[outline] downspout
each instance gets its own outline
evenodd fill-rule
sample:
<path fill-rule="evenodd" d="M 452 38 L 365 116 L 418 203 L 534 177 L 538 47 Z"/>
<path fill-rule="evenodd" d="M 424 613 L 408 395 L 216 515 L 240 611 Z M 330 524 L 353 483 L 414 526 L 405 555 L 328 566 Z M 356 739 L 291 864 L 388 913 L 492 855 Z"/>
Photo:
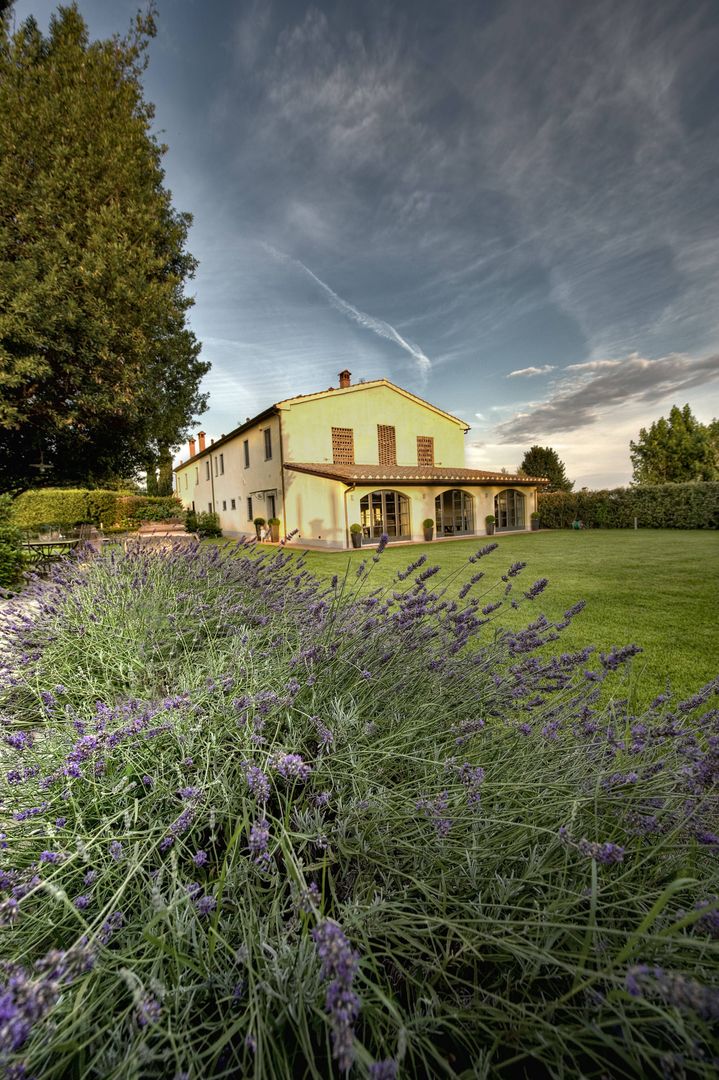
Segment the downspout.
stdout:
<path fill-rule="evenodd" d="M 277 413 L 279 426 L 280 467 L 281 479 L 282 501 L 282 511 L 283 533 L 286 538 L 288 531 L 285 506 L 286 508 L 285 483 L 283 445 L 283 436 L 281 411 L 278 409 Z"/>
<path fill-rule="evenodd" d="M 347 495 L 351 492 L 355 490 L 356 484 L 352 483 L 351 485 L 345 487 L 344 494 L 344 512 L 345 520 L 346 542 L 346 549 L 349 549 L 350 545 L 350 537 L 348 517 Z"/>

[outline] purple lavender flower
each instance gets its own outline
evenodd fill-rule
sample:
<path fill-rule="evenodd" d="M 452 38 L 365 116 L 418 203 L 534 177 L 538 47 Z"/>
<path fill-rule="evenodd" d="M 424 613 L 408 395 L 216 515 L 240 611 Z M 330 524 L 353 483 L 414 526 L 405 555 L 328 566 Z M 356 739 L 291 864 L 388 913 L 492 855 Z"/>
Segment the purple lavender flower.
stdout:
<path fill-rule="evenodd" d="M 210 915 L 217 905 L 216 897 L 206 894 L 195 900 L 195 906 L 198 913 L 201 917 L 206 917 Z"/>
<path fill-rule="evenodd" d="M 626 989 L 632 997 L 660 998 L 668 1005 L 697 1014 L 707 1021 L 719 1020 L 719 990 L 704 985 L 681 974 L 665 970 L 658 966 L 638 965 L 628 969 L 626 976 Z"/>
<path fill-rule="evenodd" d="M 98 937 L 100 944 L 107 945 L 116 931 L 120 929 L 124 922 L 124 917 L 121 911 L 115 911 L 110 916 L 102 925 Z"/>
<path fill-rule="evenodd" d="M 270 833 L 268 821 L 264 818 L 251 826 L 248 845 L 254 862 L 258 865 L 265 867 L 270 860 L 270 855 L 268 850 Z"/>
<path fill-rule="evenodd" d="M 243 762 L 243 766 L 249 789 L 258 802 L 267 802 L 270 797 L 270 788 L 269 779 L 260 768 L 247 762 Z"/>
<path fill-rule="evenodd" d="M 370 1080 L 396 1080 L 398 1073 L 398 1064 L 392 1059 L 387 1059 L 374 1063 L 369 1068 L 369 1074 Z"/>
<path fill-rule="evenodd" d="M 123 857 L 123 848 L 122 843 L 114 839 L 109 846 L 109 853 L 114 861 L 117 862 L 121 861 Z"/>
<path fill-rule="evenodd" d="M 332 1029 L 333 1055 L 341 1071 L 351 1068 L 353 1057 L 354 1024 L 360 1012 L 361 1001 L 352 988 L 360 957 L 351 947 L 341 927 L 334 921 L 326 919 L 311 933 L 321 962 L 321 977 L 329 981 L 325 1001 L 325 1009 L 329 1016 Z"/>
<path fill-rule="evenodd" d="M 143 775 L 142 780 L 142 784 L 147 788 L 152 788 L 155 782 L 153 777 L 149 775 Z"/>
<path fill-rule="evenodd" d="M 45 850 L 40 855 L 40 862 L 55 864 L 61 862 L 63 858 L 62 854 Z"/>
<path fill-rule="evenodd" d="M 206 865 L 208 861 L 208 856 L 204 850 L 198 850 L 194 855 L 192 860 L 196 867 L 200 868 Z"/>
<path fill-rule="evenodd" d="M 307 780 L 311 774 L 312 770 L 311 766 L 302 759 L 301 755 L 289 753 L 279 756 L 274 762 L 276 770 L 284 779 L 291 780 L 297 780 L 303 782 Z"/>
<path fill-rule="evenodd" d="M 591 842 L 584 838 L 582 838 L 577 845 L 577 849 L 583 854 L 596 860 L 596 861 L 606 865 L 622 861 L 624 857 L 624 848 L 613 843 L 607 842 L 603 843 L 597 842 Z"/>
<path fill-rule="evenodd" d="M 62 828 L 66 825 L 67 821 L 67 817 L 58 817 L 55 821 L 55 826 L 58 828 Z"/>
<path fill-rule="evenodd" d="M 451 829 L 452 821 L 445 816 L 449 801 L 448 791 L 444 790 L 433 799 L 428 797 L 421 797 L 416 802 L 416 808 L 423 811 L 433 821 L 437 834 L 441 838 L 447 837 Z"/>
<path fill-rule="evenodd" d="M 480 788 L 485 778 L 485 773 L 484 769 L 478 766 L 474 767 L 468 763 L 464 763 L 458 770 L 458 777 L 463 785 L 467 788 L 467 797 L 468 805 L 476 810 L 479 807 L 481 799 Z"/>
<path fill-rule="evenodd" d="M 91 898 L 85 894 L 76 896 L 73 902 L 75 907 L 79 910 L 85 910 L 89 906 L 91 902 Z"/>
<path fill-rule="evenodd" d="M 89 870 L 84 874 L 83 881 L 86 886 L 90 886 L 94 883 L 98 876 L 98 870 Z"/>
<path fill-rule="evenodd" d="M 255 1054 L 257 1049 L 257 1043 L 255 1038 L 250 1032 L 245 1038 L 245 1045 L 248 1050 L 253 1054 Z"/>
<path fill-rule="evenodd" d="M 160 1002 L 149 996 L 142 999 L 137 1005 L 136 1010 L 137 1022 L 140 1027 L 145 1027 L 158 1022 L 162 1011 Z"/>
<path fill-rule="evenodd" d="M 193 786 L 185 786 L 178 790 L 177 794 L 183 801 L 194 800 L 198 799 L 202 796 L 202 792 L 200 788 Z"/>

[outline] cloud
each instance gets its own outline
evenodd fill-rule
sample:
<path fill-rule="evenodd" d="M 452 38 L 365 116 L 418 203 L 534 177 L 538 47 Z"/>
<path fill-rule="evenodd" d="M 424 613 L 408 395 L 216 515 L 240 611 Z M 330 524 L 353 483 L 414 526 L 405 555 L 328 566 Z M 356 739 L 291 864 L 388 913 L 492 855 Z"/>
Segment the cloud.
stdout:
<path fill-rule="evenodd" d="M 515 370 L 509 373 L 505 378 L 522 377 L 532 377 L 542 375 L 554 370 L 556 366 L 547 364 L 540 367 L 531 366 L 526 368 Z"/>
<path fill-rule="evenodd" d="M 567 369 L 576 372 L 575 376 L 560 380 L 550 398 L 498 425 L 495 432 L 498 442 L 513 443 L 575 430 L 591 425 L 609 410 L 614 414 L 619 406 L 642 403 L 653 403 L 672 399 L 677 400 L 688 391 L 719 379 L 719 355 L 715 354 L 698 359 L 676 354 L 657 359 L 649 359 L 633 354 L 624 360 L 575 365 Z"/>
<path fill-rule="evenodd" d="M 420 347 L 408 341 L 389 323 L 362 311 L 341 297 L 301 261 L 290 256 L 265 243 L 263 247 L 270 255 L 281 261 L 298 267 L 318 285 L 329 299 L 333 307 L 355 323 L 379 336 L 396 344 L 413 358 L 422 374 L 427 374 L 431 368 L 431 362 Z"/>

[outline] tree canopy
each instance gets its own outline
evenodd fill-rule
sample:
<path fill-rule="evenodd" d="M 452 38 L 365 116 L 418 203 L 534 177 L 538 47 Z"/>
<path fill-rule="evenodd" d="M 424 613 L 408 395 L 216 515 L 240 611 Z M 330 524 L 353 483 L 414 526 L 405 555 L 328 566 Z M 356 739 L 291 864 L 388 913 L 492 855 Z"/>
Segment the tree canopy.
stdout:
<path fill-rule="evenodd" d="M 174 210 L 160 162 L 166 149 L 152 134 L 153 107 L 144 100 L 142 82 L 148 44 L 155 31 L 153 12 L 138 16 L 126 37 L 90 42 L 85 22 L 74 5 L 58 8 L 45 38 L 32 18 L 11 35 L 8 14 L 0 15 L 0 490 L 38 482 L 38 461 L 52 466 L 45 483 L 103 482 L 157 465 L 184 438 L 195 416 L 207 406 L 198 386 L 209 365 L 199 360 L 200 347 L 186 320 L 193 301 L 184 290 L 197 265 L 185 247 L 191 216 Z"/>
<path fill-rule="evenodd" d="M 547 477 L 548 483 L 545 490 L 549 492 L 563 491 L 570 492 L 575 484 L 567 478 L 564 463 L 560 460 L 556 451 L 550 447 L 542 447 L 534 444 L 525 454 L 518 471 L 528 476 L 541 477 Z"/>
<path fill-rule="evenodd" d="M 640 428 L 638 442 L 630 441 L 630 454 L 633 467 L 633 483 L 638 484 L 678 483 L 690 481 L 711 481 L 719 478 L 719 421 L 714 420 L 708 425 L 702 424 L 694 417 L 688 404 L 683 407 L 673 406 L 667 419 L 661 417 L 648 428 Z"/>

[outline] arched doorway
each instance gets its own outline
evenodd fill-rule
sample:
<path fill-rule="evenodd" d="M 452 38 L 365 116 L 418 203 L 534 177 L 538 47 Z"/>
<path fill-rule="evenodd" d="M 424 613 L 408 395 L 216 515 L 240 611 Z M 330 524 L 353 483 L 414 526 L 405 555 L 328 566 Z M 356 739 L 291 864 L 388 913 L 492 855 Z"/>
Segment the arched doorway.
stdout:
<path fill-rule="evenodd" d="M 409 499 L 403 494 L 390 490 L 378 490 L 362 497 L 360 503 L 360 520 L 364 542 L 378 540 L 384 532 L 391 538 L 410 538 Z"/>
<path fill-rule="evenodd" d="M 474 534 L 474 500 L 472 496 L 460 489 L 451 489 L 437 495 L 435 501 L 435 513 L 436 533 L 438 537 L 451 535 Z"/>
<path fill-rule="evenodd" d="M 512 489 L 507 489 L 495 495 L 494 504 L 494 515 L 496 519 L 496 531 L 525 529 L 525 496 L 519 491 Z"/>

